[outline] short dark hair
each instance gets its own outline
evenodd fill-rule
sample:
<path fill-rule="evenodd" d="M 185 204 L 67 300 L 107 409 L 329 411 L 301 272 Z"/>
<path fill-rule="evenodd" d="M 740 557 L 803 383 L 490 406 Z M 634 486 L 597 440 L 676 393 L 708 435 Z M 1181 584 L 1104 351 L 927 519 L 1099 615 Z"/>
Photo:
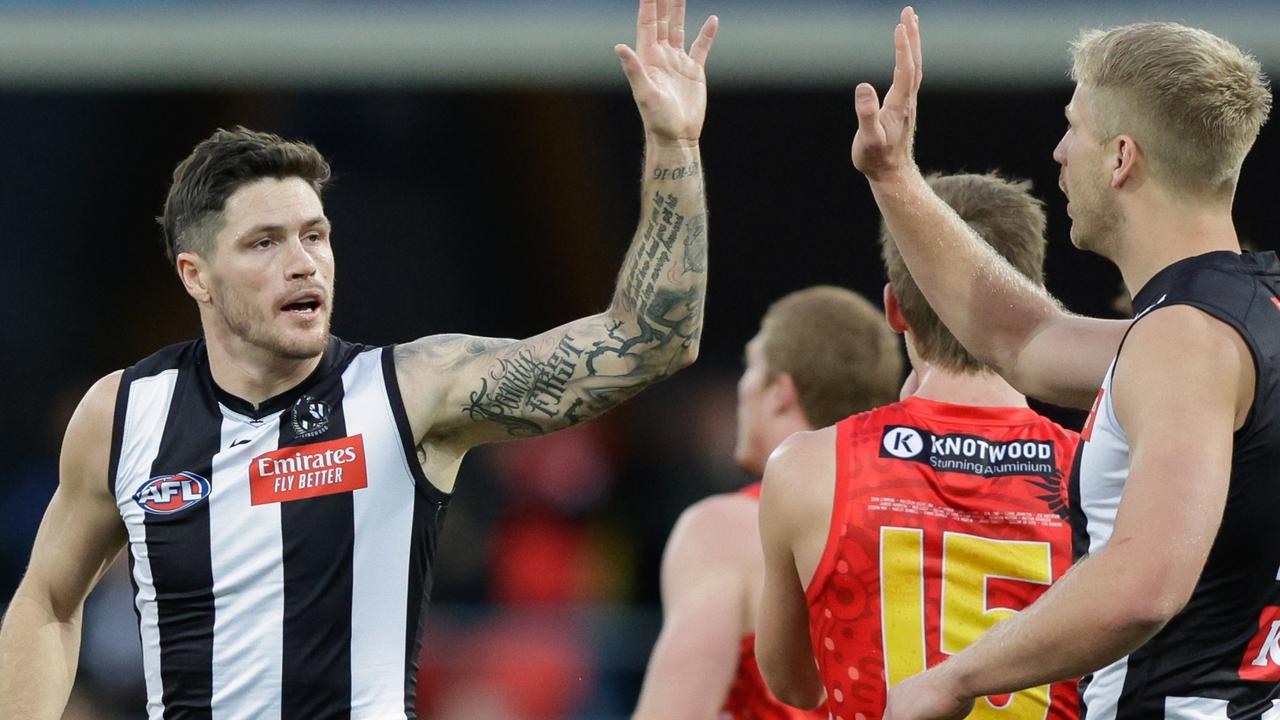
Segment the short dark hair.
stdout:
<path fill-rule="evenodd" d="M 258 132 L 237 125 L 233 130 L 219 129 L 194 147 L 192 153 L 175 168 L 162 215 L 157 219 L 163 230 L 166 253 L 171 263 L 183 251 L 206 252 L 213 234 L 203 225 L 223 211 L 227 198 L 241 186 L 263 178 L 300 178 L 308 183 L 319 196 L 331 175 L 329 164 L 314 146 L 304 142 L 285 140 L 274 134 Z"/>
<path fill-rule="evenodd" d="M 1031 194 L 1030 181 L 1006 179 L 995 173 L 983 174 L 930 175 L 926 180 L 935 193 L 945 202 L 984 240 L 1020 272 L 1038 284 L 1043 284 L 1043 265 L 1046 247 L 1045 237 L 1046 219 L 1042 201 Z M 882 257 L 894 294 L 913 333 L 914 346 L 922 358 L 953 372 L 972 373 L 987 370 L 986 366 L 969 353 L 939 319 L 912 278 L 887 228 L 882 221 L 881 232 Z"/>
<path fill-rule="evenodd" d="M 802 411 L 814 428 L 824 427 L 850 416 L 896 400 L 902 380 L 902 357 L 897 340 L 887 324 L 882 311 L 854 291 L 832 286 L 814 286 L 788 294 L 771 305 L 760 323 L 766 374 L 770 381 L 784 373 L 790 375 L 796 386 Z"/>

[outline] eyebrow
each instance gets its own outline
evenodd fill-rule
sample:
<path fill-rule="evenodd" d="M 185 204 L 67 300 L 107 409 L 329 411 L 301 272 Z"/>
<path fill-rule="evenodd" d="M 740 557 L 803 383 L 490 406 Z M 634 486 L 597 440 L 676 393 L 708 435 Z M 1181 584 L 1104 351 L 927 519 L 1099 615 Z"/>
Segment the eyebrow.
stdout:
<path fill-rule="evenodd" d="M 286 229 L 284 226 L 276 224 L 261 224 L 248 229 L 239 236 L 242 237 L 264 233 L 277 233 Z M 322 227 L 327 228 L 331 227 L 329 220 L 324 216 L 318 216 L 305 221 L 301 227 Z"/>

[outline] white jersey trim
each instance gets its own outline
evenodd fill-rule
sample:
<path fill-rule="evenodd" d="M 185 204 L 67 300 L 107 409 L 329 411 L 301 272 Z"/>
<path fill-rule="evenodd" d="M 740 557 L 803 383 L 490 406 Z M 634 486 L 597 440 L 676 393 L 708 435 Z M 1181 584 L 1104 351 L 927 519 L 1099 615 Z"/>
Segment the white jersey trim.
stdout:
<path fill-rule="evenodd" d="M 353 496 L 354 528 L 351 651 L 351 720 L 365 720 L 406 717 L 404 702 L 408 585 L 415 488 L 413 475 L 396 460 L 404 455 L 381 368 L 381 349 L 373 349 L 360 354 L 343 373 L 343 404 L 348 436 L 362 435 L 370 462 L 369 479 L 380 486 L 356 491 Z"/>
<path fill-rule="evenodd" d="M 144 512 L 131 498 L 135 489 L 150 478 L 150 470 L 156 459 L 179 373 L 175 368 L 152 376 L 134 380 L 130 383 L 115 483 L 117 505 L 127 529 L 133 564 L 133 579 L 137 589 L 135 604 L 139 617 L 139 630 L 143 652 L 147 695 L 147 712 L 149 720 L 163 720 L 163 686 L 160 674 L 160 633 L 155 590 L 147 548 Z"/>
<path fill-rule="evenodd" d="M 211 713 L 213 720 L 229 720 L 252 717 L 279 718 L 281 703 L 284 610 L 282 600 L 283 583 L 282 534 L 279 503 L 253 507 L 244 469 L 254 456 L 278 448 L 280 414 L 253 425 L 249 419 L 222 407 L 221 450 L 213 457 L 209 514 L 211 549 L 210 555 L 214 592 Z"/>

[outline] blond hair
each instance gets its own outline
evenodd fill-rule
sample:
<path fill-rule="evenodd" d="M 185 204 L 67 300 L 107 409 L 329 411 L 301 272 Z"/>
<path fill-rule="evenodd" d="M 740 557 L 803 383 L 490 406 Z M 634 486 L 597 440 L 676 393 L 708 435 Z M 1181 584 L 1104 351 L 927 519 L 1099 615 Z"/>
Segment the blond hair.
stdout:
<path fill-rule="evenodd" d="M 945 202 L 984 240 L 1020 272 L 1038 284 L 1043 284 L 1043 263 L 1046 249 L 1045 234 L 1046 219 L 1042 201 L 1031 194 L 1029 181 L 1006 179 L 994 173 L 984 174 L 930 175 L 926 180 L 935 193 Z M 882 257 L 892 289 L 912 333 L 914 347 L 922 359 L 952 372 L 974 373 L 989 369 L 968 352 L 940 320 L 911 276 L 889 231 L 882 221 L 881 228 Z"/>
<path fill-rule="evenodd" d="M 1095 116 L 1100 141 L 1107 141 L 1121 134 L 1132 135 L 1149 161 L 1154 177 L 1170 188 L 1194 195 L 1219 195 L 1233 192 L 1243 161 L 1269 114 L 1271 99 L 1269 84 L 1257 60 L 1230 43 L 1206 31 L 1170 22 L 1145 22 L 1110 29 L 1083 31 L 1072 45 L 1072 80 L 1096 91 Z"/>
<path fill-rule="evenodd" d="M 849 290 L 832 286 L 815 286 L 788 294 L 771 305 L 760 323 L 766 374 L 770 381 L 784 373 L 794 380 L 805 417 L 813 427 L 824 427 L 849 416 L 896 400 L 902 378 L 903 364 L 898 344 L 881 311 L 863 297 Z"/>

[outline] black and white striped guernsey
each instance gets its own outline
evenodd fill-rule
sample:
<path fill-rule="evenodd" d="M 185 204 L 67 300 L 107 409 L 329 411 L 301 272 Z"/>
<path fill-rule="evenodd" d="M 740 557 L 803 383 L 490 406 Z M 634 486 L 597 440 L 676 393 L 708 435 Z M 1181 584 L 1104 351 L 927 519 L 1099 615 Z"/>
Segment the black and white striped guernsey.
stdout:
<path fill-rule="evenodd" d="M 1143 647 L 1085 678 L 1081 683 L 1082 711 L 1089 720 L 1128 720 L 1138 718 L 1175 718 L 1179 720 L 1280 720 L 1280 352 L 1280 263 L 1274 253 L 1214 252 L 1178 261 L 1156 274 L 1133 299 L 1139 322 L 1145 314 L 1170 305 L 1192 305 L 1236 329 L 1247 343 L 1256 364 L 1257 384 L 1252 408 L 1243 427 L 1235 433 L 1228 493 L 1221 525 L 1200 578 L 1186 607 Z M 1109 541 L 1129 470 L 1129 440 L 1116 418 L 1112 400 L 1113 362 L 1084 431 L 1070 486 L 1076 556 L 1099 551 Z M 1186 437 L 1189 447 L 1198 439 Z"/>
<path fill-rule="evenodd" d="M 331 338 L 317 369 L 297 387 L 255 407 L 220 390 L 211 379 L 205 342 L 198 340 L 166 348 L 123 372 L 114 418 L 109 483 L 128 533 L 129 559 L 143 649 L 149 720 L 371 719 L 413 718 L 417 659 L 437 537 L 449 496 L 430 484 L 419 465 L 396 378 L 392 348 L 370 348 Z"/>

